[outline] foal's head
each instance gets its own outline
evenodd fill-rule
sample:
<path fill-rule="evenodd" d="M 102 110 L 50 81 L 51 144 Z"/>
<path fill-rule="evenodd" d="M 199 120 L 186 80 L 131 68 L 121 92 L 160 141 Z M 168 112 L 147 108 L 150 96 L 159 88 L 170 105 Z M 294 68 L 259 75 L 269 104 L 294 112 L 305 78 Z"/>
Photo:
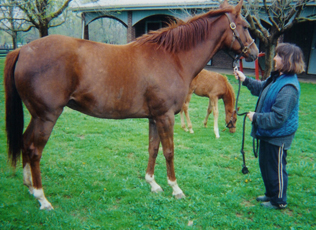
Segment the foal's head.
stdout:
<path fill-rule="evenodd" d="M 241 14 L 241 10 L 243 2 L 243 0 L 241 0 L 238 5 L 235 6 L 231 13 L 225 13 L 226 17 L 229 24 L 229 28 L 227 29 L 225 34 L 226 38 L 224 42 L 224 46 L 228 49 L 233 51 L 241 56 L 244 56 L 246 61 L 255 61 L 258 56 L 259 51 L 254 41 L 250 35 L 249 30 L 248 31 L 249 26 L 248 22 L 243 18 Z M 220 8 L 231 8 L 232 6 L 228 4 L 226 0 L 221 4 Z"/>
<path fill-rule="evenodd" d="M 231 133 L 235 133 L 236 129 L 237 115 L 236 109 L 235 111 L 234 109 L 231 115 L 232 116 L 226 116 L 226 127 L 229 128 L 229 132 Z"/>

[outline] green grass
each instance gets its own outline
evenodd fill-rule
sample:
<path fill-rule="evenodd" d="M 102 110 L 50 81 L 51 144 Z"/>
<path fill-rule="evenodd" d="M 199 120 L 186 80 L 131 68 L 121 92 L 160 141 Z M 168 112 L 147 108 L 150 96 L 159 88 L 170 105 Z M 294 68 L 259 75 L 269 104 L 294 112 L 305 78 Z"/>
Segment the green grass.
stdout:
<path fill-rule="evenodd" d="M 257 161 L 252 152 L 252 140 L 249 135 L 251 122 L 247 121 L 245 150 L 247 165 L 251 173 L 246 175 L 241 173 L 242 165 L 242 157 L 240 153 L 242 130 L 242 117 L 238 120 L 236 134 L 229 133 L 224 124 L 224 107 L 221 100 L 219 124 L 221 139 L 216 139 L 213 130 L 213 116 L 209 118 L 208 128 L 203 128 L 203 121 L 208 103 L 207 99 L 193 96 L 190 105 L 190 113 L 195 134 L 186 133 L 181 129 L 179 115 L 176 115 L 175 130 L 175 167 L 178 183 L 186 195 L 186 199 L 178 200 L 172 197 L 172 190 L 167 184 L 165 160 L 161 151 L 158 156 L 155 173 L 156 181 L 165 189 L 163 193 L 153 194 L 144 179 L 148 157 L 148 123 L 147 119 L 105 120 L 89 117 L 67 108 L 59 119 L 45 148 L 41 162 L 42 178 L 45 194 L 55 209 L 49 212 L 39 210 L 39 204 L 23 184 L 23 175 L 21 162 L 14 172 L 7 161 L 4 112 L 3 68 L 4 60 L 0 59 L 0 188 L 0 229 L 311 229 L 316 227 L 316 188 L 315 145 L 316 107 L 315 103 L 316 85 L 301 82 L 300 119 L 300 126 L 291 149 L 288 152 L 288 171 L 289 175 L 288 198 L 288 208 L 284 210 L 268 210 L 261 208 L 255 197 L 264 193 L 264 188 Z M 242 87 L 239 105 L 242 111 L 253 110 L 256 100 L 246 89 Z M 238 84 L 233 76 L 228 77 L 237 93 Z M 29 115 L 25 110 L 25 125 L 29 120 Z"/>

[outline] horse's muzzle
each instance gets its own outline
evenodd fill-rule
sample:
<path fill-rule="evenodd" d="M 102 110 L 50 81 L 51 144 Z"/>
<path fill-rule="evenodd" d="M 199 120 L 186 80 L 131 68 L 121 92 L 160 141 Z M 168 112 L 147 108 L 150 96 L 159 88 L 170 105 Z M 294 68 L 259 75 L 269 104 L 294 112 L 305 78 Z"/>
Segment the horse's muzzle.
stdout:
<path fill-rule="evenodd" d="M 229 132 L 231 133 L 235 133 L 236 131 L 236 127 L 232 127 L 234 128 L 229 128 Z"/>
<path fill-rule="evenodd" d="M 252 62 L 256 60 L 258 56 L 256 55 L 252 55 L 250 54 L 249 56 L 244 59 L 248 62 Z"/>

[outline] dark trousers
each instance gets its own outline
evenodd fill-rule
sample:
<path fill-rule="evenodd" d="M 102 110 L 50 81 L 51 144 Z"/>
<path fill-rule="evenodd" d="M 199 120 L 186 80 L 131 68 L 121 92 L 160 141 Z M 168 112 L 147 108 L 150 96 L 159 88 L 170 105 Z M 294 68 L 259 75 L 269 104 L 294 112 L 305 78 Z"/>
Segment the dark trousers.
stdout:
<path fill-rule="evenodd" d="M 265 194 L 266 196 L 271 198 L 270 202 L 274 205 L 285 205 L 288 203 L 286 202 L 287 196 L 286 194 L 288 182 L 288 175 L 286 171 L 286 166 L 287 162 L 286 161 L 287 151 L 281 146 L 276 146 L 264 141 L 260 140 L 259 155 L 259 164 L 262 176 L 266 191 Z"/>

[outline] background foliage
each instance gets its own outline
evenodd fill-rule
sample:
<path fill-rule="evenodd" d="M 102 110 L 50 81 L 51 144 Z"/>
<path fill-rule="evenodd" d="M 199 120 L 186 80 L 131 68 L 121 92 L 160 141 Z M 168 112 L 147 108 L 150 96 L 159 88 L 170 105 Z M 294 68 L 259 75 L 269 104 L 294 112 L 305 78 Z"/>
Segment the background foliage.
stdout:
<path fill-rule="evenodd" d="M 155 174 L 156 179 L 165 191 L 159 194 L 152 194 L 144 178 L 148 157 L 148 121 L 144 119 L 110 120 L 96 119 L 65 108 L 54 129 L 51 137 L 44 151 L 41 163 L 43 186 L 47 197 L 54 207 L 53 211 L 40 211 L 38 202 L 28 194 L 27 188 L 23 185 L 23 173 L 20 164 L 15 171 L 10 166 L 7 161 L 4 113 L 3 64 L 4 60 L 0 58 L 0 225 L 0 229 L 217 229 L 311 229 L 316 227 L 315 151 L 316 122 L 314 97 L 316 88 L 313 84 L 301 83 L 300 126 L 291 149 L 287 154 L 289 179 L 288 198 L 289 207 L 284 210 L 264 210 L 255 199 L 257 195 L 264 194 L 264 189 L 257 162 L 252 153 L 252 141 L 249 135 L 251 122 L 247 121 L 245 146 L 247 165 L 251 173 L 246 175 L 241 173 L 242 159 L 240 152 L 242 131 L 242 118 L 239 117 L 237 132 L 232 134 L 225 129 L 223 103 L 219 102 L 220 108 L 219 128 L 221 137 L 216 139 L 213 130 L 213 119 L 210 115 L 208 128 L 203 128 L 203 121 L 208 103 L 208 99 L 193 96 L 190 105 L 190 113 L 195 134 L 186 133 L 181 129 L 179 115 L 176 115 L 175 132 L 175 166 L 178 183 L 186 195 L 185 199 L 177 200 L 172 197 L 172 190 L 167 184 L 165 160 L 161 151 L 158 156 Z M 242 111 L 253 110 L 256 100 L 246 89 L 242 87 L 239 105 Z M 228 76 L 236 92 L 238 85 L 235 78 Z M 29 121 L 29 114 L 25 109 L 25 124 Z"/>

